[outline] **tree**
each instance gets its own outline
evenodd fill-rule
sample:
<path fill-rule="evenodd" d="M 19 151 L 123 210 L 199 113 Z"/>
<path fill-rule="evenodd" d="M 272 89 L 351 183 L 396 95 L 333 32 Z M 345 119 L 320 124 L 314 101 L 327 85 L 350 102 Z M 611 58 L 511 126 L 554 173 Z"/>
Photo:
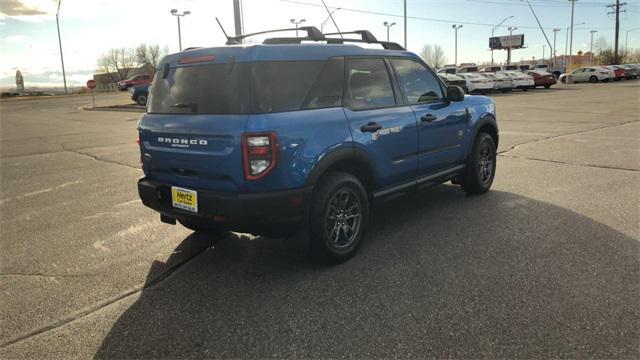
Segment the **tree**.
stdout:
<path fill-rule="evenodd" d="M 140 44 L 135 50 L 135 54 L 136 62 L 141 66 L 147 66 L 151 68 L 155 72 L 158 68 L 161 60 L 168 52 L 167 47 L 161 50 L 159 45 L 152 45 Z"/>
<path fill-rule="evenodd" d="M 134 49 L 119 48 L 115 49 L 111 49 L 106 53 L 100 56 L 98 60 L 98 71 L 109 74 L 113 81 L 116 82 L 127 79 L 130 75 L 135 65 L 135 53 Z"/>
<path fill-rule="evenodd" d="M 442 47 L 438 44 L 434 45 L 426 44 L 428 45 L 424 45 L 420 53 L 420 55 L 425 62 L 434 68 L 439 68 L 445 65 L 447 60 L 444 54 Z"/>

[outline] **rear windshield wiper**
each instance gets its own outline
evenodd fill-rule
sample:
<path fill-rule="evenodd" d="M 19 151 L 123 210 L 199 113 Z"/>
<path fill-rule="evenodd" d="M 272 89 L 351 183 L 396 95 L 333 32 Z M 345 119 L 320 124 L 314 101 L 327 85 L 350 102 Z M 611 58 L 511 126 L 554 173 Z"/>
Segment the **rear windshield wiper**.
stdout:
<path fill-rule="evenodd" d="M 198 111 L 198 104 L 193 102 L 188 102 L 190 103 L 177 103 L 173 105 L 171 105 L 171 108 L 189 108 L 194 113 Z"/>

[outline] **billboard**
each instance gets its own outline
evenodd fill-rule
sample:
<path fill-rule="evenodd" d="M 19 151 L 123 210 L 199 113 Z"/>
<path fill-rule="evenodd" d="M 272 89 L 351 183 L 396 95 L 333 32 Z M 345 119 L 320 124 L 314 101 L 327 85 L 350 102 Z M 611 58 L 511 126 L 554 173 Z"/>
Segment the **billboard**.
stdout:
<path fill-rule="evenodd" d="M 495 37 L 490 37 L 489 41 L 489 45 L 490 49 L 494 50 L 499 49 L 509 49 L 507 48 L 515 49 L 523 47 L 524 41 L 524 34 L 520 34 L 518 35 L 511 35 Z"/>

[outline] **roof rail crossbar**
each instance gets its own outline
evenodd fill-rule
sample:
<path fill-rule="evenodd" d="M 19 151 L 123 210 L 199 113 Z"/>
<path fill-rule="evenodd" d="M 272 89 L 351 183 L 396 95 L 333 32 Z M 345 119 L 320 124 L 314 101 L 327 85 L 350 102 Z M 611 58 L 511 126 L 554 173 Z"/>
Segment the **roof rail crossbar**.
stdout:
<path fill-rule="evenodd" d="M 356 31 L 344 32 L 327 33 L 323 35 L 337 35 L 356 34 L 360 35 L 362 40 L 368 42 L 372 43 L 376 43 L 378 41 L 375 37 L 370 31 L 366 30 L 354 30 Z"/>
<path fill-rule="evenodd" d="M 329 44 L 359 43 L 380 44 L 384 49 L 391 50 L 405 50 L 405 48 L 398 44 L 393 42 L 379 41 L 368 41 L 359 39 L 333 38 L 326 38 L 326 42 Z"/>
<path fill-rule="evenodd" d="M 307 32 L 307 38 L 301 38 L 302 40 L 315 41 L 324 41 L 325 37 L 320 30 L 313 26 L 308 26 L 306 27 L 279 29 L 259 32 L 234 36 L 230 36 L 227 41 L 225 45 L 236 45 L 241 44 L 241 41 L 246 38 L 257 35 L 276 32 L 290 31 L 294 31 L 298 30 Z"/>

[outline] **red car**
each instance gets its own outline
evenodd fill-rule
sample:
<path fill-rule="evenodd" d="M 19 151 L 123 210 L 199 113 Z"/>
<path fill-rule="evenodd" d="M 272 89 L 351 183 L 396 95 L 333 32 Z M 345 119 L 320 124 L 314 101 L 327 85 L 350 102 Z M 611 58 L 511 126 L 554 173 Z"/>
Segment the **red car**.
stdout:
<path fill-rule="evenodd" d="M 614 80 L 617 81 L 624 79 L 626 79 L 628 76 L 627 71 L 623 68 L 619 66 L 615 65 L 610 66 L 613 68 L 614 72 Z"/>
<path fill-rule="evenodd" d="M 535 87 L 542 86 L 548 89 L 549 88 L 557 83 L 556 79 L 554 75 L 550 73 L 538 71 L 526 71 L 527 74 L 533 77 Z"/>
<path fill-rule="evenodd" d="M 133 76 L 126 80 L 121 81 L 117 83 L 118 89 L 122 91 L 125 91 L 134 86 L 147 85 L 151 84 L 154 75 L 144 74 L 142 75 L 137 75 Z"/>

